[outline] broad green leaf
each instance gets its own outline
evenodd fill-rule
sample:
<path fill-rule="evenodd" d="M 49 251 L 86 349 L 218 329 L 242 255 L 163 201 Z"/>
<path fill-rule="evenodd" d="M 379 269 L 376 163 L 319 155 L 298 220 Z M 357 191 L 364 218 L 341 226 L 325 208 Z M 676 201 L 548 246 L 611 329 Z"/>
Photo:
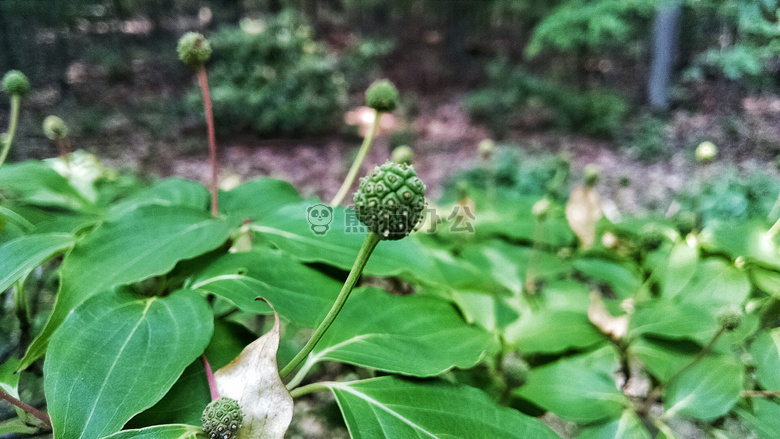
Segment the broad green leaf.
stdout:
<path fill-rule="evenodd" d="M 775 298 L 780 298 L 780 272 L 764 268 L 758 265 L 751 265 L 749 271 L 752 282 L 761 290 Z"/>
<path fill-rule="evenodd" d="M 715 258 L 710 258 L 701 262 L 690 281 L 677 295 L 675 299 L 680 302 L 694 304 L 717 313 L 719 309 L 729 305 L 741 305 L 748 297 L 751 287 L 747 274 L 723 260 Z"/>
<path fill-rule="evenodd" d="M 529 311 L 521 314 L 520 319 L 506 329 L 505 334 L 506 340 L 516 346 L 522 354 L 539 353 L 557 353 L 572 349 L 583 349 L 605 341 L 605 338 L 589 320 L 585 309 L 579 312 L 560 310 L 543 309 L 533 312 Z"/>
<path fill-rule="evenodd" d="M 229 216 L 239 219 L 249 218 L 261 222 L 266 216 L 270 215 L 282 207 L 293 204 L 300 203 L 302 199 L 295 189 L 288 182 L 267 178 L 260 178 L 243 184 L 229 191 L 220 193 L 219 206 L 220 210 Z"/>
<path fill-rule="evenodd" d="M 38 427 L 33 427 L 25 424 L 20 418 L 16 417 L 6 421 L 0 422 L 0 434 L 1 436 L 17 434 L 26 435 L 32 435 L 39 431 Z"/>
<path fill-rule="evenodd" d="M 761 386 L 765 389 L 771 391 L 775 391 L 780 390 L 780 327 L 774 329 L 760 332 L 751 345 L 750 351 L 754 359 L 756 378 Z"/>
<path fill-rule="evenodd" d="M 666 298 L 671 298 L 677 296 L 695 274 L 698 263 L 698 248 L 689 246 L 686 241 L 679 241 L 673 245 L 667 257 L 663 258 L 662 266 L 653 267 L 653 277 L 659 284 L 661 288 L 661 294 Z"/>
<path fill-rule="evenodd" d="M 655 300 L 647 302 L 643 302 L 636 305 L 636 309 L 629 322 L 629 337 L 633 338 L 642 335 L 648 334 L 670 339 L 689 339 L 704 344 L 708 343 L 717 331 L 719 327 L 713 314 L 696 305 L 685 303 L 679 304 L 664 300 Z"/>
<path fill-rule="evenodd" d="M 314 328 L 323 318 L 332 305 L 341 288 L 341 283 L 316 270 L 306 266 L 286 252 L 267 248 L 261 248 L 248 252 L 224 255 L 192 278 L 188 283 L 188 287 L 209 292 L 224 298 L 244 311 L 255 313 L 268 313 L 270 310 L 267 304 L 255 298 L 262 297 L 272 303 L 281 316 L 303 327 Z"/>
<path fill-rule="evenodd" d="M 322 383 L 334 393 L 352 438 L 358 439 L 389 438 L 509 438 L 536 439 L 559 438 L 554 432 L 538 420 L 511 409 L 499 405 L 482 392 L 474 388 L 443 383 L 439 381 L 414 383 L 391 377 L 383 377 L 363 381 Z"/>
<path fill-rule="evenodd" d="M 351 209 L 336 207 L 333 213 L 333 220 L 326 235 L 320 236 L 311 231 L 307 218 L 306 208 L 317 202 L 310 201 L 284 207 L 258 224 L 253 224 L 252 229 L 284 251 L 305 262 L 324 262 L 346 270 L 351 268 L 366 235 L 365 228 L 357 219 Z M 401 240 L 381 242 L 374 251 L 364 271 L 365 274 L 380 276 L 410 275 L 422 281 L 437 283 L 446 283 L 433 258 L 429 257 L 425 247 L 412 236 Z"/>
<path fill-rule="evenodd" d="M 32 344 L 20 367 L 25 368 L 44 354 L 49 338 L 70 311 L 96 293 L 107 290 L 115 286 L 127 284 L 169 272 L 178 261 L 195 257 L 219 246 L 228 239 L 232 225 L 224 219 L 216 219 L 205 213 L 184 208 L 149 205 L 129 212 L 115 221 L 107 221 L 93 231 L 70 252 L 63 261 L 61 272 L 61 285 L 53 311 L 45 328 Z"/>
<path fill-rule="evenodd" d="M 210 201 L 210 193 L 202 184 L 176 177 L 172 177 L 156 183 L 152 186 L 126 199 L 112 205 L 109 211 L 109 218 L 118 218 L 142 206 L 153 205 L 187 207 L 199 211 L 206 211 Z"/>
<path fill-rule="evenodd" d="M 336 320 L 306 361 L 304 367 L 308 368 L 320 361 L 338 361 L 373 368 L 382 371 L 422 377 L 436 376 L 455 367 L 463 369 L 473 367 L 485 356 L 496 352 L 498 348 L 497 341 L 493 335 L 481 329 L 468 325 L 449 302 L 430 296 L 392 296 L 381 290 L 373 289 L 359 289 L 354 291 Z"/>
<path fill-rule="evenodd" d="M 746 262 L 755 262 L 773 269 L 780 269 L 780 256 L 777 243 L 767 234 L 768 228 L 757 222 L 749 223 L 733 223 L 714 221 L 710 221 L 707 227 L 700 233 L 699 237 L 702 247 L 708 251 L 718 253 L 726 253 L 733 260 L 742 255 Z"/>
<path fill-rule="evenodd" d="M 743 421 L 749 425 L 757 436 L 762 439 L 776 439 L 777 435 L 780 430 L 780 405 L 768 399 L 762 398 L 754 398 L 751 400 L 752 406 L 752 410 L 746 407 L 739 407 L 735 408 L 736 412 Z"/>
<path fill-rule="evenodd" d="M 708 356 L 701 359 L 681 372 L 665 387 L 663 397 L 666 410 L 665 416 L 684 415 L 705 421 L 709 421 L 728 413 L 739 399 L 744 379 L 744 366 L 729 356 Z"/>
<path fill-rule="evenodd" d="M 540 294 L 540 300 L 544 305 L 544 307 L 553 310 L 562 310 L 576 312 L 580 312 L 587 309 L 590 304 L 590 290 L 586 284 L 569 279 L 564 279 L 545 284 Z"/>
<path fill-rule="evenodd" d="M 208 439 L 207 435 L 202 431 L 202 427 L 190 425 L 176 424 L 170 425 L 161 425 L 135 430 L 127 430 L 115 433 L 103 439 Z"/>
<path fill-rule="evenodd" d="M 665 383 L 684 367 L 691 363 L 700 350 L 697 346 L 692 343 L 684 344 L 677 341 L 673 342 L 664 340 L 648 339 L 641 337 L 632 342 L 629 346 L 629 352 L 639 358 L 650 373 L 663 383 Z"/>
<path fill-rule="evenodd" d="M 594 422 L 609 419 L 617 419 L 630 404 L 627 398 L 618 388 L 611 374 L 617 367 L 617 357 L 612 347 L 605 347 L 598 351 L 561 360 L 532 370 L 525 385 L 515 390 L 515 394 L 532 402 L 566 420 L 574 422 Z"/>
<path fill-rule="evenodd" d="M 199 357 L 187 367 L 179 378 L 164 397 L 153 406 L 136 416 L 127 423 L 124 428 L 133 429 L 162 424 L 183 424 L 200 425 L 203 411 L 211 399 L 210 391 L 202 361 Z M 240 354 L 244 347 L 257 338 L 244 327 L 237 324 L 217 319 L 214 322 L 214 331 L 211 342 L 206 349 L 205 354 L 213 371 L 227 364 Z"/>
<path fill-rule="evenodd" d="M 232 362 L 218 370 L 215 376 L 220 395 L 237 400 L 243 412 L 243 423 L 236 433 L 236 439 L 283 439 L 293 417 L 293 400 L 280 376 L 277 361 L 277 354 L 280 338 L 279 316 L 274 312 L 274 325 L 272 329 L 245 348 Z"/>
<path fill-rule="evenodd" d="M 40 234 L 23 236 L 0 245 L 0 293 L 6 290 L 15 282 L 26 275 L 35 268 L 56 254 L 65 251 L 74 245 L 76 239 L 71 234 Z"/>
<path fill-rule="evenodd" d="M 612 420 L 602 424 L 590 425 L 584 428 L 577 437 L 577 439 L 651 439 L 652 437 L 634 411 L 629 409 L 624 411 L 620 418 L 616 420 Z"/>
<path fill-rule="evenodd" d="M 75 210 L 91 210 L 91 203 L 85 198 L 70 184 L 66 178 L 59 174 L 45 163 L 36 161 L 28 161 L 21 163 L 4 165 L 0 171 L 0 187 L 6 195 L 13 199 L 38 206 L 62 207 Z"/>
<path fill-rule="evenodd" d="M 624 299 L 633 296 L 639 289 L 642 284 L 642 278 L 636 267 L 629 264 L 621 264 L 600 259 L 578 259 L 573 264 L 575 269 L 587 275 L 603 281 L 608 284 L 619 298 Z"/>
<path fill-rule="evenodd" d="M 187 365 L 203 352 L 211 337 L 213 328 L 211 310 L 203 297 L 190 291 L 180 290 L 165 297 L 139 297 L 123 290 L 113 293 L 108 292 L 94 296 L 71 312 L 53 335 L 44 364 L 44 388 L 55 435 L 58 439 L 102 437 L 116 432 L 133 416 L 156 403 L 173 385 Z"/>
<path fill-rule="evenodd" d="M 465 320 L 470 323 L 476 323 L 490 332 L 503 331 L 508 325 L 517 320 L 519 314 L 502 297 L 498 297 L 480 292 L 464 291 L 452 291 L 449 298 L 458 308 L 463 315 Z"/>
<path fill-rule="evenodd" d="M 11 358 L 0 366 L 0 389 L 12 396 L 19 399 L 18 387 L 20 378 L 20 374 L 15 373 L 18 368 L 19 360 Z M 38 420 L 18 407 L 14 407 L 18 418 L 26 423 L 35 425 L 40 423 Z"/>

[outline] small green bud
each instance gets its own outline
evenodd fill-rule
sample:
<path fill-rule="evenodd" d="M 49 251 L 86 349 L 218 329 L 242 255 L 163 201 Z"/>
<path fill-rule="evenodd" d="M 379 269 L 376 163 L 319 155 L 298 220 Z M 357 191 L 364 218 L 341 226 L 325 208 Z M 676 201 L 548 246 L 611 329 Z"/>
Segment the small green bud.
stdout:
<path fill-rule="evenodd" d="M 392 153 L 392 161 L 396 163 L 400 163 L 409 164 L 412 162 L 414 155 L 413 151 L 408 145 L 402 145 L 395 148 Z"/>
<path fill-rule="evenodd" d="M 237 430 L 241 427 L 243 420 L 243 414 L 237 401 L 226 397 L 221 397 L 208 404 L 202 415 L 203 430 L 210 439 L 234 439 Z"/>
<path fill-rule="evenodd" d="M 5 93 L 11 96 L 18 96 L 23 97 L 29 93 L 30 89 L 30 83 L 27 77 L 21 72 L 17 70 L 11 70 L 6 73 L 2 81 L 2 88 Z"/>
<path fill-rule="evenodd" d="M 502 361 L 502 367 L 507 385 L 511 388 L 519 387 L 526 383 L 530 370 L 529 365 L 515 353 L 510 353 L 505 355 Z"/>
<path fill-rule="evenodd" d="M 43 130 L 46 137 L 52 140 L 58 140 L 62 139 L 66 137 L 68 133 L 68 128 L 64 121 L 60 118 L 54 115 L 50 115 L 45 118 L 43 124 Z"/>
<path fill-rule="evenodd" d="M 717 315 L 717 320 L 721 327 L 727 331 L 732 331 L 738 328 L 741 322 L 742 316 L 742 312 L 738 307 L 734 306 L 726 306 L 719 311 Z"/>
<path fill-rule="evenodd" d="M 594 164 L 587 164 L 584 170 L 585 182 L 586 187 L 594 187 L 598 184 L 599 180 L 600 167 Z"/>
<path fill-rule="evenodd" d="M 478 148 L 480 156 L 485 160 L 489 160 L 493 155 L 495 148 L 495 142 L 489 139 L 484 139 L 478 144 Z"/>
<path fill-rule="evenodd" d="M 381 166 L 376 167 L 370 175 L 361 178 L 360 185 L 354 196 L 355 209 L 358 219 L 362 222 L 374 233 L 386 240 L 395 240 L 402 239 L 410 233 L 421 219 L 421 215 L 426 205 L 425 198 L 425 186 L 411 165 L 395 163 L 389 161 Z"/>
<path fill-rule="evenodd" d="M 399 94 L 395 86 L 388 79 L 386 79 L 376 81 L 369 86 L 365 94 L 367 106 L 379 112 L 392 112 L 398 106 L 399 100 Z"/>
<path fill-rule="evenodd" d="M 703 162 L 708 162 L 713 160 L 717 155 L 718 150 L 715 144 L 709 141 L 701 142 L 696 149 L 695 154 L 698 161 Z"/>
<path fill-rule="evenodd" d="M 640 232 L 640 246 L 646 251 L 653 251 L 659 248 L 664 241 L 666 236 L 660 228 L 654 224 L 647 224 Z"/>
<path fill-rule="evenodd" d="M 532 210 L 532 214 L 539 219 L 542 220 L 546 217 L 549 212 L 551 207 L 551 203 L 548 198 L 543 198 L 534 203 Z"/>
<path fill-rule="evenodd" d="M 194 32 L 188 32 L 179 39 L 177 50 L 181 61 L 190 66 L 197 67 L 204 65 L 210 58 L 212 50 L 208 41 L 202 34 Z"/>

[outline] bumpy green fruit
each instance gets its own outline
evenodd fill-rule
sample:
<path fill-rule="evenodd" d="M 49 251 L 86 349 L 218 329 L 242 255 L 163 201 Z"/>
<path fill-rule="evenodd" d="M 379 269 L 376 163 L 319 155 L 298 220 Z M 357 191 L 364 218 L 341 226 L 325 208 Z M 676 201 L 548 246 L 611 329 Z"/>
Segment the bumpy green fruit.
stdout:
<path fill-rule="evenodd" d="M 376 167 L 371 174 L 362 178 L 358 189 L 354 195 L 355 210 L 359 220 L 368 226 L 369 230 L 379 235 L 381 239 L 394 240 L 402 239 L 412 231 L 419 221 L 426 204 L 424 196 L 426 187 L 418 177 L 412 165 L 387 162 L 381 166 Z"/>
<path fill-rule="evenodd" d="M 368 107 L 372 108 L 378 112 L 392 112 L 398 106 L 399 98 L 399 93 L 393 84 L 388 80 L 385 79 L 376 81 L 370 85 L 366 92 L 366 102 Z"/>
<path fill-rule="evenodd" d="M 50 115 L 45 118 L 43 124 L 43 130 L 46 137 L 52 140 L 56 140 L 65 138 L 68 133 L 68 128 L 64 121 L 60 118 L 54 115 Z"/>
<path fill-rule="evenodd" d="M 201 419 L 203 423 L 203 431 L 212 439 L 234 439 L 237 430 L 241 427 L 243 420 L 243 414 L 237 401 L 226 397 L 220 397 L 209 404 L 205 409 Z"/>
<path fill-rule="evenodd" d="M 209 60 L 212 50 L 208 41 L 202 34 L 194 32 L 189 32 L 182 36 L 179 41 L 177 50 L 179 55 L 180 60 L 186 64 L 196 67 L 203 65 Z"/>
<path fill-rule="evenodd" d="M 27 77 L 21 72 L 17 70 L 11 70 L 6 73 L 2 81 L 2 87 L 5 93 L 12 96 L 24 96 L 30 92 L 30 83 Z"/>

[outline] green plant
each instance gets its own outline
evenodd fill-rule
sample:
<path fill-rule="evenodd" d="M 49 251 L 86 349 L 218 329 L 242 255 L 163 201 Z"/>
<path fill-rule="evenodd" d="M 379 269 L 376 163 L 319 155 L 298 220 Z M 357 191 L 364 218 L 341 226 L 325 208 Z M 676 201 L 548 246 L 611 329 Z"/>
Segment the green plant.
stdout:
<path fill-rule="evenodd" d="M 663 120 L 647 114 L 642 114 L 628 125 L 623 136 L 626 148 L 641 161 L 650 162 L 661 160 L 667 158 L 670 154 L 666 132 L 666 124 Z"/>
<path fill-rule="evenodd" d="M 312 30 L 295 11 L 287 10 L 275 16 L 257 21 L 244 21 L 242 27 L 225 27 L 208 37 L 215 54 L 209 67 L 216 124 L 222 131 L 231 132 L 250 130 L 264 134 L 302 135 L 321 132 L 334 126 L 346 101 L 346 86 L 342 75 L 336 68 L 336 61 L 312 36 Z M 188 98 L 192 104 L 200 100 L 193 94 Z"/>

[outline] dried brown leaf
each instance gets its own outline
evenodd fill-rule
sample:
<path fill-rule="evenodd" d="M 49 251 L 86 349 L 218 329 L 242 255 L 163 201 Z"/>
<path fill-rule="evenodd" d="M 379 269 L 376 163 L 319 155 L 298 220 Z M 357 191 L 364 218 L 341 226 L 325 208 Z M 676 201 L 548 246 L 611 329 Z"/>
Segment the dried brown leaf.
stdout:
<path fill-rule="evenodd" d="M 596 223 L 602 216 L 602 212 L 598 195 L 594 189 L 589 187 L 579 186 L 571 192 L 569 200 L 566 205 L 566 217 L 570 227 L 579 238 L 583 248 L 587 250 L 595 243 Z"/>

